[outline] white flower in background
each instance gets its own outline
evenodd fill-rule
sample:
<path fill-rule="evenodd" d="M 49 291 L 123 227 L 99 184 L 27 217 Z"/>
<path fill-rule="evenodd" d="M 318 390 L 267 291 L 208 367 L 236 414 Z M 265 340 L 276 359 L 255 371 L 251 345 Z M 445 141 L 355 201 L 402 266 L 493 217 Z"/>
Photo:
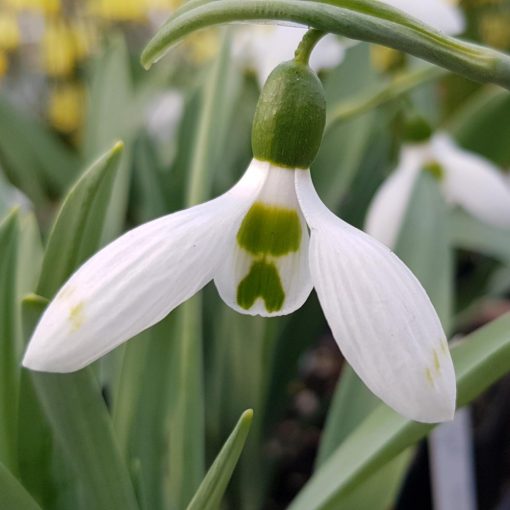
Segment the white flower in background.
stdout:
<path fill-rule="evenodd" d="M 146 109 L 146 119 L 147 129 L 150 135 L 161 142 L 166 143 L 175 138 L 178 127 L 184 111 L 184 98 L 182 92 L 175 90 L 170 90 L 160 94 L 153 99 Z"/>
<path fill-rule="evenodd" d="M 261 84 L 265 82 L 271 71 L 281 62 L 293 58 L 294 52 L 307 29 L 296 26 L 268 25 L 243 26 L 239 27 L 235 35 L 233 47 L 234 57 L 248 67 L 254 68 Z M 449 0 L 385 0 L 383 2 L 408 14 L 438 30 L 451 35 L 459 34 L 465 30 L 465 20 L 462 11 Z M 355 43 L 342 39 L 330 33 L 320 41 L 310 59 L 310 65 L 315 71 L 335 67 L 342 61 L 346 48 Z"/>
<path fill-rule="evenodd" d="M 481 221 L 494 226 L 510 228 L 510 186 L 505 177 L 495 165 L 478 155 L 460 148 L 448 135 L 443 133 L 434 135 L 428 142 L 407 145 L 402 148 L 398 167 L 377 192 L 368 211 L 364 230 L 391 248 L 395 245 L 415 183 L 420 171 L 428 169 L 438 178 L 445 200 L 452 205 L 460 206 Z"/>
<path fill-rule="evenodd" d="M 241 180 L 221 197 L 147 223 L 127 233 L 101 250 L 76 271 L 59 291 L 44 313 L 34 332 L 23 361 L 24 365 L 35 370 L 62 372 L 74 371 L 94 361 L 120 344 L 156 323 L 212 280 L 225 303 L 240 313 L 270 317 L 288 314 L 300 308 L 314 287 L 334 337 L 347 360 L 372 391 L 401 414 L 418 421 L 435 422 L 452 419 L 455 407 L 455 375 L 444 332 L 437 315 L 425 291 L 406 266 L 385 246 L 344 222 L 327 209 L 316 193 L 308 169 L 319 148 L 325 121 L 325 101 L 320 81 L 303 62 L 288 62 L 277 67 L 262 90 L 253 124 L 252 143 L 254 158 Z"/>
<path fill-rule="evenodd" d="M 296 48 L 308 29 L 295 26 L 269 25 L 239 26 L 234 38 L 233 49 L 234 58 L 247 67 L 254 69 L 261 85 L 265 82 L 270 73 L 279 63 L 292 59 Z M 342 61 L 344 53 L 344 46 L 337 36 L 329 34 L 319 42 L 310 59 L 310 66 L 316 71 L 326 68 L 334 67 Z"/>
<path fill-rule="evenodd" d="M 462 33 L 465 28 L 465 18 L 461 9 L 450 0 L 381 0 L 383 2 L 412 16 L 426 24 L 440 31 L 450 35 L 454 35 Z"/>

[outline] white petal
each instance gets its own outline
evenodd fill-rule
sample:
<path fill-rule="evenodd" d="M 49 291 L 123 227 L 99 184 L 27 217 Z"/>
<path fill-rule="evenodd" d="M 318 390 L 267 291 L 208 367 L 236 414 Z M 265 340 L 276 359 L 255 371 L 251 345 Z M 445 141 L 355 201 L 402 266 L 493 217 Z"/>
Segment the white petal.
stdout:
<path fill-rule="evenodd" d="M 444 333 L 436 313 L 422 286 L 403 263 L 386 247 L 362 232 L 348 225 L 328 211 L 317 196 L 309 175 L 304 173 L 296 175 L 297 193 L 306 219 L 311 228 L 310 253 L 310 267 L 313 281 L 322 307 L 333 334 L 347 360 L 369 388 L 386 403 L 404 416 L 417 421 L 436 422 L 452 419 L 455 406 L 455 376 Z"/>
<path fill-rule="evenodd" d="M 145 224 L 127 233 L 97 253 L 75 272 L 47 308 L 35 330 L 23 361 L 24 366 L 36 370 L 55 372 L 70 372 L 89 364 L 121 343 L 161 320 L 173 309 L 194 294 L 210 281 L 223 256 L 229 231 L 250 204 L 264 180 L 266 169 L 256 164 L 251 166 L 236 186 L 219 198 L 192 208 L 169 215 Z"/>
<path fill-rule="evenodd" d="M 447 198 L 452 202 L 461 206 L 480 220 L 494 226 L 510 228 L 510 185 L 501 171 L 489 161 L 473 153 L 464 150 L 459 147 L 446 135 L 436 135 L 433 140 L 433 146 L 437 159 L 444 169 L 445 173 L 443 188 Z"/>
<path fill-rule="evenodd" d="M 426 153 L 421 147 L 417 146 L 404 147 L 401 153 L 401 160 L 398 167 L 382 185 L 375 194 L 367 213 L 364 230 L 369 234 L 391 248 L 395 246 L 402 223 L 413 189 L 416 178 L 422 166 Z"/>
<path fill-rule="evenodd" d="M 260 83 L 262 86 L 274 68 L 282 62 L 293 59 L 295 51 L 307 29 L 293 26 L 269 25 L 246 27 L 240 28 L 234 39 L 234 56 L 246 64 L 255 68 Z M 341 62 L 344 54 L 344 49 L 338 37 L 329 34 L 320 41 L 312 54 L 310 61 L 311 67 L 317 70 L 327 67 L 333 67 Z"/>
<path fill-rule="evenodd" d="M 385 3 L 392 6 L 429 25 L 434 28 L 447 34 L 454 35 L 459 34 L 464 31 L 465 25 L 465 20 L 461 9 L 453 5 L 447 0 L 380 0 Z"/>
<path fill-rule="evenodd" d="M 309 234 L 296 197 L 294 178 L 295 170 L 283 169 L 265 163 L 269 169 L 267 178 L 247 215 L 240 218 L 230 240 L 228 253 L 215 276 L 215 283 L 222 298 L 230 307 L 244 314 L 267 316 L 276 316 L 290 313 L 302 306 L 312 289 L 308 261 L 308 250 Z M 250 248 L 240 240 L 247 234 L 248 222 L 247 218 L 251 218 L 252 230 L 258 239 L 263 239 L 263 246 L 257 241 L 258 246 Z M 290 231 L 298 234 L 292 238 L 295 243 L 291 250 L 281 244 Z"/>

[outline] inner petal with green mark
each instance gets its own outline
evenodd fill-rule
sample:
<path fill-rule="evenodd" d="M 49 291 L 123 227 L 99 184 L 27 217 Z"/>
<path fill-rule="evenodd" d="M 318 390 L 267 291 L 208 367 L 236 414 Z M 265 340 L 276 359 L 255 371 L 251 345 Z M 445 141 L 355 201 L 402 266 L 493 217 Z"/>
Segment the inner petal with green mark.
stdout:
<path fill-rule="evenodd" d="M 294 182 L 294 170 L 270 166 L 267 178 L 258 196 L 241 219 L 239 226 L 229 242 L 229 251 L 221 268 L 215 278 L 219 293 L 227 304 L 241 313 L 268 316 L 288 314 L 300 307 L 309 295 L 312 287 L 308 265 L 308 252 L 309 236 L 307 227 L 297 201 Z"/>

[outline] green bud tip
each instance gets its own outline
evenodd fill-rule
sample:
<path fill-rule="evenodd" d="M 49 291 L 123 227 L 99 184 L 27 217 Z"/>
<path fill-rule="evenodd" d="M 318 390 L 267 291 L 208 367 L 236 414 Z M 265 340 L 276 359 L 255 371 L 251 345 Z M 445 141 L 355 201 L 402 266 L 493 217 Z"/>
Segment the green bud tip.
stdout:
<path fill-rule="evenodd" d="M 293 60 L 281 64 L 273 70 L 262 90 L 255 113 L 252 132 L 252 143 L 253 155 L 258 160 L 267 161 L 284 168 L 309 168 L 319 149 L 324 129 L 326 116 L 326 104 L 322 85 L 318 77 L 307 64 Z"/>
<path fill-rule="evenodd" d="M 411 143 L 423 143 L 427 141 L 431 138 L 433 131 L 429 123 L 421 115 L 415 114 L 411 114 L 405 119 L 403 137 L 404 141 Z"/>

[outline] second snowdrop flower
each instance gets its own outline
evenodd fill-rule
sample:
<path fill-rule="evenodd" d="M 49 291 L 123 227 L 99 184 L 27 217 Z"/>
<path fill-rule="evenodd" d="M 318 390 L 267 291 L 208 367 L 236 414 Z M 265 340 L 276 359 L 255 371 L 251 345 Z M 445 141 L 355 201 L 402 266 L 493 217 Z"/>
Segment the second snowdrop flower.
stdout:
<path fill-rule="evenodd" d="M 385 181 L 376 194 L 368 211 L 365 226 L 365 231 L 390 247 L 394 247 L 417 179 L 421 171 L 429 171 L 435 176 L 446 201 L 453 206 L 459 206 L 483 222 L 499 227 L 510 228 L 510 186 L 504 176 L 494 164 L 478 155 L 460 148 L 447 133 L 439 133 L 432 136 L 425 127 L 423 139 L 402 146 L 399 165 L 394 173 Z"/>
<path fill-rule="evenodd" d="M 452 419 L 455 406 L 455 376 L 444 333 L 436 313 L 421 285 L 402 262 L 383 245 L 339 219 L 326 208 L 313 187 L 309 168 L 319 148 L 325 123 L 325 99 L 320 81 L 302 56 L 275 68 L 264 87 L 254 119 L 252 141 L 254 159 L 237 185 L 215 200 L 163 217 L 134 229 L 107 246 L 82 266 L 59 291 L 39 322 L 24 358 L 24 365 L 35 370 L 66 372 L 79 369 L 154 324 L 213 279 L 225 303 L 239 312 L 269 317 L 291 313 L 302 305 L 314 286 L 334 336 L 345 357 L 370 389 L 395 410 L 414 420 L 432 422 Z"/>

